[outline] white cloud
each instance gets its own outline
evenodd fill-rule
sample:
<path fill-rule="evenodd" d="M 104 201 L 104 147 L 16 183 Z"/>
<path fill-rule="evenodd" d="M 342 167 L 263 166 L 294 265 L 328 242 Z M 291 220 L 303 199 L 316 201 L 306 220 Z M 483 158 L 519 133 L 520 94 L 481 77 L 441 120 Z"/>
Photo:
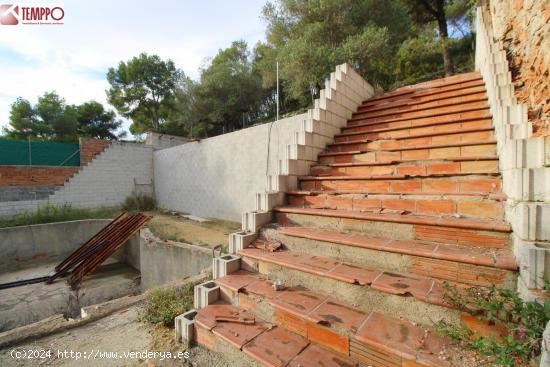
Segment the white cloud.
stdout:
<path fill-rule="evenodd" d="M 104 76 L 107 69 L 142 52 L 156 54 L 165 59 L 170 58 L 189 76 L 196 78 L 204 59 L 212 56 L 221 48 L 228 47 L 231 41 L 244 38 L 252 45 L 263 37 L 264 27 L 258 17 L 264 0 L 249 1 L 237 0 L 229 2 L 219 0 L 187 1 L 167 0 L 152 2 L 126 0 L 114 2 L 105 0 L 86 2 L 75 0 L 65 0 L 65 24 L 61 26 L 0 26 L 0 127 L 7 124 L 10 105 L 18 95 L 35 102 L 37 97 L 47 91 L 55 90 L 70 103 L 80 103 L 93 99 L 106 104 L 105 89 L 109 88 Z"/>

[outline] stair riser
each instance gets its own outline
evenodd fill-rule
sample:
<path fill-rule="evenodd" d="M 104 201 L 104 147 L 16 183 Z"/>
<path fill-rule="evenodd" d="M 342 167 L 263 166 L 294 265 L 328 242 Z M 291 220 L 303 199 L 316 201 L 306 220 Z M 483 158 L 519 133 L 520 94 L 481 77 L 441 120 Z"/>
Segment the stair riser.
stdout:
<path fill-rule="evenodd" d="M 307 320 L 271 305 L 268 300 L 260 296 L 249 294 L 240 293 L 225 287 L 221 285 L 221 292 L 224 301 L 236 306 L 247 310 L 256 316 L 273 324 L 277 325 L 306 338 L 312 342 L 320 345 L 344 356 L 349 356 L 349 343 L 350 335 L 344 330 L 337 330 L 334 328 L 329 328 Z"/>
<path fill-rule="evenodd" d="M 477 110 L 488 110 L 489 107 L 487 101 L 481 101 L 475 102 L 464 103 L 452 106 L 438 107 L 423 111 L 414 112 L 394 113 L 374 117 L 358 117 L 352 120 L 349 120 L 347 126 L 351 127 L 360 124 L 368 123 L 383 122 L 400 119 L 411 119 L 424 118 L 432 116 L 444 115 Z"/>
<path fill-rule="evenodd" d="M 311 175 L 338 176 L 366 176 L 399 175 L 423 176 L 439 174 L 499 173 L 498 160 L 488 160 L 486 161 L 467 161 L 459 162 L 441 161 L 437 162 L 423 161 L 418 162 L 388 165 L 357 166 L 343 167 L 315 166 L 311 168 Z"/>
<path fill-rule="evenodd" d="M 220 354 L 220 360 L 228 362 L 232 365 L 247 367 L 264 367 L 265 365 L 253 359 L 225 340 L 211 331 L 196 323 L 195 324 L 195 339 L 197 344 L 209 349 Z"/>
<path fill-rule="evenodd" d="M 495 248 L 505 248 L 509 246 L 509 236 L 505 233 L 438 226 L 431 226 L 415 224 L 354 219 L 301 214 L 289 213 L 276 213 L 277 222 L 286 225 L 296 225 L 315 228 L 357 233 L 375 237 L 389 238 L 401 240 L 419 240 L 447 244 L 453 244 L 467 246 Z"/>
<path fill-rule="evenodd" d="M 451 143 L 455 144 L 460 143 L 467 143 L 489 141 L 494 140 L 494 136 L 493 131 L 479 131 L 477 132 L 462 133 L 412 138 L 396 140 L 379 140 L 371 142 L 366 142 L 348 143 L 340 145 L 335 145 L 329 146 L 326 150 L 326 152 L 344 152 L 374 150 L 403 149 L 412 148 L 419 146 L 425 147 L 434 146 L 439 146 Z"/>
<path fill-rule="evenodd" d="M 402 296 L 379 292 L 367 286 L 357 285 L 310 273 L 247 257 L 242 257 L 241 262 L 241 268 L 251 271 L 255 271 L 266 276 L 270 279 L 276 279 L 281 281 L 287 286 L 302 286 L 312 291 L 330 295 L 339 301 L 353 305 L 368 305 L 369 309 L 397 318 L 407 315 L 407 320 L 428 326 L 441 320 L 457 325 L 460 321 L 460 312 L 453 309 L 423 302 L 411 296 Z"/>
<path fill-rule="evenodd" d="M 378 117 L 392 114 L 416 112 L 430 110 L 452 105 L 460 105 L 482 101 L 487 99 L 486 93 L 478 88 L 477 93 L 471 91 L 466 95 L 456 95 L 452 97 L 448 94 L 432 96 L 430 99 L 421 101 L 422 103 L 415 101 L 409 104 L 405 103 L 400 105 L 392 106 L 380 106 L 377 108 L 365 111 L 360 109 L 352 115 L 353 119 Z M 437 97 L 441 97 L 438 100 Z"/>
<path fill-rule="evenodd" d="M 396 180 L 377 179 L 373 180 L 354 179 L 346 180 L 331 180 L 330 178 L 319 180 L 304 180 L 300 181 L 300 188 L 303 190 L 309 190 L 354 191 L 369 194 L 393 194 L 397 193 L 412 194 L 432 194 L 436 195 L 449 194 L 473 194 L 482 195 L 494 193 L 499 193 L 501 189 L 501 182 L 499 178 L 489 177 L 478 177 L 480 178 L 454 176 L 456 177 L 432 178 L 423 178 Z"/>
<path fill-rule="evenodd" d="M 378 103 L 374 102 L 371 103 L 367 102 L 358 107 L 358 112 L 364 112 L 373 111 L 384 108 L 405 105 L 415 104 L 448 98 L 460 95 L 485 92 L 485 87 L 483 81 L 472 81 L 468 82 L 441 88 L 436 91 L 425 91 L 417 92 L 407 98 L 396 97 L 387 99 Z"/>
<path fill-rule="evenodd" d="M 302 208 L 331 209 L 357 211 L 373 211 L 386 209 L 393 210 L 402 210 L 412 214 L 425 215 L 440 215 L 445 216 L 458 215 L 462 217 L 485 219 L 503 219 L 503 215 L 504 209 L 502 204 L 493 200 L 479 200 L 468 198 L 471 200 L 433 199 L 408 199 L 390 198 L 386 199 L 366 198 L 362 195 L 289 195 L 289 205 Z"/>
<path fill-rule="evenodd" d="M 343 163 L 377 163 L 390 162 L 404 160 L 448 159 L 461 157 L 465 158 L 482 156 L 493 157 L 497 155 L 496 144 L 481 144 L 479 145 L 473 145 L 453 147 L 449 147 L 388 151 L 375 151 L 363 153 L 338 155 L 334 156 L 319 156 L 320 163 L 324 164 Z"/>
<path fill-rule="evenodd" d="M 489 118 L 484 120 L 477 120 L 465 122 L 459 122 L 422 127 L 423 126 L 416 127 L 416 126 L 404 129 L 378 132 L 365 132 L 360 134 L 339 136 L 335 137 L 335 141 L 336 143 L 366 140 L 389 139 L 395 139 L 404 138 L 409 136 L 434 134 L 451 133 L 458 133 L 469 130 L 480 129 L 488 129 L 492 128 L 492 122 Z"/>
<path fill-rule="evenodd" d="M 418 90 L 428 91 L 430 89 L 437 91 L 446 88 L 459 85 L 466 82 L 482 80 L 480 73 L 472 73 L 464 75 L 457 75 L 441 79 L 429 81 L 410 86 L 399 88 L 391 92 L 387 93 L 371 98 L 367 103 L 379 103 L 387 100 L 391 98 L 407 98 L 403 96 L 411 95 L 411 92 Z"/>
<path fill-rule="evenodd" d="M 515 289 L 517 278 L 515 272 L 484 266 L 457 262 L 389 252 L 351 246 L 335 243 L 285 235 L 274 229 L 264 229 L 263 234 L 267 237 L 283 243 L 286 248 L 293 252 L 312 254 L 323 257 L 331 258 L 342 262 L 354 264 L 361 267 L 375 269 L 382 269 L 390 272 L 415 274 L 421 276 L 434 278 L 455 283 L 461 283 L 470 285 L 487 286 L 495 284 L 508 289 Z"/>
<path fill-rule="evenodd" d="M 342 128 L 342 133 L 363 132 L 369 132 L 384 129 L 401 129 L 418 127 L 439 125 L 453 123 L 490 119 L 490 116 L 487 110 L 479 110 L 477 111 L 473 111 L 451 114 L 415 119 L 399 119 L 395 121 L 390 121 L 374 122 L 351 125 Z"/>

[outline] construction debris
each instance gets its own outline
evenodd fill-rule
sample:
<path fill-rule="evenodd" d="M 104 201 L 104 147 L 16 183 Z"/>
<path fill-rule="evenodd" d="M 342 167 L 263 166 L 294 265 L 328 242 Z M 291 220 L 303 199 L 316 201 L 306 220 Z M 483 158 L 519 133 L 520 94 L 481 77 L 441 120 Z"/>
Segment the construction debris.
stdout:
<path fill-rule="evenodd" d="M 73 289 L 78 289 L 84 278 L 92 273 L 106 260 L 111 256 L 133 236 L 137 232 L 147 224 L 152 217 L 141 213 L 130 214 L 126 212 L 123 212 L 111 222 L 83 244 L 75 251 L 54 268 L 56 272 L 53 275 L 1 284 L 0 289 L 4 289 L 16 287 L 28 284 L 32 284 L 44 282 L 51 284 L 55 279 L 71 274 L 69 283 Z"/>
<path fill-rule="evenodd" d="M 256 239 L 252 244 L 255 248 L 271 252 L 274 252 L 278 250 L 282 247 L 282 243 L 273 240 L 261 239 Z"/>

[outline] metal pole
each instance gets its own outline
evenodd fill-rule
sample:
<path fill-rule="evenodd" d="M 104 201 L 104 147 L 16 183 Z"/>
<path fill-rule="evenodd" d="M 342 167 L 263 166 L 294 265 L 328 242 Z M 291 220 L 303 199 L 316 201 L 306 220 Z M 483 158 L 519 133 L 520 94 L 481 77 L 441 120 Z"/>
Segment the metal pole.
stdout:
<path fill-rule="evenodd" d="M 276 74 L 277 84 L 276 88 L 277 92 L 276 91 L 277 96 L 276 105 L 276 119 L 278 122 L 279 118 L 279 63 L 277 60 L 276 67 Z"/>
<path fill-rule="evenodd" d="M 31 141 L 30 136 L 28 136 L 28 140 L 29 156 L 29 166 L 32 166 L 32 156 Z"/>

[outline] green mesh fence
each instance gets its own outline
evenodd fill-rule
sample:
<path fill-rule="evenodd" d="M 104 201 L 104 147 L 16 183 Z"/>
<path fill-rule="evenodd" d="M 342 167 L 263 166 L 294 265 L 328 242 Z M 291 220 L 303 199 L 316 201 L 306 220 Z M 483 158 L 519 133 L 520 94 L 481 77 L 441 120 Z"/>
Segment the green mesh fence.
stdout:
<path fill-rule="evenodd" d="M 73 144 L 52 142 L 36 141 L 17 141 L 0 139 L 0 165 L 32 165 L 55 166 L 80 166 L 79 144 Z"/>

